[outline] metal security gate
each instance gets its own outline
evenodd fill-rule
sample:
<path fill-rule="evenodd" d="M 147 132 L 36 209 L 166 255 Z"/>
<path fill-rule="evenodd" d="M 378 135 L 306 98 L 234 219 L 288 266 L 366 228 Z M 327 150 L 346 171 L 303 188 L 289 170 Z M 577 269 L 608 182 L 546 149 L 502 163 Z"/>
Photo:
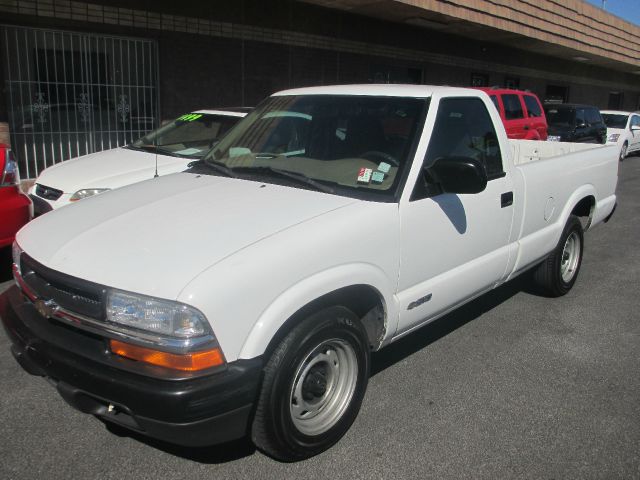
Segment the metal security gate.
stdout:
<path fill-rule="evenodd" d="M 157 126 L 158 117 L 158 64 L 156 43 L 148 40 L 9 26 L 0 29 L 0 44 L 3 51 L 6 91 L 12 147 L 18 157 L 23 178 L 35 178 L 44 168 L 70 158 L 127 144 Z"/>

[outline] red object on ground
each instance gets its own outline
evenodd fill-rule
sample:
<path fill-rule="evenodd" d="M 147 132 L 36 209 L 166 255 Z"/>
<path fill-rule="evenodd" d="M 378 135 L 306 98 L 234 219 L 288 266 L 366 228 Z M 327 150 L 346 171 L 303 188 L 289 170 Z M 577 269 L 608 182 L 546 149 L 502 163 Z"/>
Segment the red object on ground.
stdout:
<path fill-rule="evenodd" d="M 0 144 L 0 247 L 11 245 L 18 230 L 31 219 L 31 202 L 28 197 L 21 192 L 19 187 L 20 181 L 17 164 L 9 147 L 4 144 Z"/>
<path fill-rule="evenodd" d="M 475 87 L 485 92 L 490 96 L 499 113 L 506 130 L 508 138 L 514 139 L 543 140 L 547 140 L 547 122 L 543 107 L 537 96 L 531 92 L 513 89 L 508 89 L 493 87 Z"/>

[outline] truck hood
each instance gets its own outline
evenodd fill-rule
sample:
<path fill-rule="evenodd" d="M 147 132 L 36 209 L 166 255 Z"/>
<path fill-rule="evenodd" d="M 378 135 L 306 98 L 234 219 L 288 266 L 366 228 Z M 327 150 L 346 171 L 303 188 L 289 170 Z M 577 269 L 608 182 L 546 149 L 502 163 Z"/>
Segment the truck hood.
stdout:
<path fill-rule="evenodd" d="M 251 245 L 295 225 L 356 202 L 354 199 L 296 188 L 237 179 L 182 173 L 178 173 L 143 182 L 90 198 L 35 219 L 18 233 L 17 242 L 28 255 L 49 268 L 104 285 L 163 298 L 175 299 L 187 283 L 205 269 Z M 237 262 L 242 265 L 242 256 L 238 255 Z"/>
<path fill-rule="evenodd" d="M 156 155 L 153 153 L 125 148 L 117 148 L 75 158 L 55 165 L 44 170 L 38 177 L 36 182 L 43 185 L 61 190 L 65 193 L 71 194 L 81 189 L 90 188 L 115 188 L 152 178 L 155 173 Z M 186 165 L 193 160 L 158 154 L 157 157 L 159 174 L 173 173 L 186 169 Z"/>

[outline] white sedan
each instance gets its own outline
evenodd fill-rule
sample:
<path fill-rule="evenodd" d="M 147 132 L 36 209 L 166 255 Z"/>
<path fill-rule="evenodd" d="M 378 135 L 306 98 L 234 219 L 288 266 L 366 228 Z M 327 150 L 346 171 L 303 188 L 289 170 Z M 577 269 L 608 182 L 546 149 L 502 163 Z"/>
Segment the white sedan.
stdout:
<path fill-rule="evenodd" d="M 632 153 L 640 150 L 640 114 L 622 111 L 604 110 L 601 113 L 607 128 L 607 144 L 614 144 L 619 146 L 619 158 L 622 162 L 625 157 Z"/>
<path fill-rule="evenodd" d="M 36 216 L 85 198 L 110 190 L 158 176 L 185 170 L 190 163 L 199 159 L 230 129 L 247 114 L 248 108 L 217 110 L 199 110 L 181 116 L 129 145 L 82 156 L 54 165 L 42 171 L 29 191 L 34 207 L 34 212 Z"/>

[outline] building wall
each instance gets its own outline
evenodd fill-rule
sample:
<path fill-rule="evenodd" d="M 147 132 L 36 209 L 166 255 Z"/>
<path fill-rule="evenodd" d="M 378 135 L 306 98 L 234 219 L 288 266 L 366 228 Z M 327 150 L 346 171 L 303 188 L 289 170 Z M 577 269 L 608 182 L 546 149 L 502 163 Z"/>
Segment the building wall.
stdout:
<path fill-rule="evenodd" d="M 640 88 L 638 76 L 515 49 L 508 46 L 444 34 L 422 28 L 379 20 L 288 0 L 171 1 L 167 0 L 148 0 L 73 2 L 62 0 L 0 0 L 0 13 L 5 24 L 83 31 L 148 38 L 158 41 L 160 73 L 160 115 L 164 120 L 196 108 L 253 105 L 272 92 L 282 89 L 309 85 L 382 81 L 426 83 L 469 86 L 473 74 L 485 75 L 489 85 L 504 85 L 506 77 L 518 79 L 520 88 L 531 90 L 544 99 L 548 85 L 568 86 L 570 101 L 590 103 L 606 109 L 610 91 L 623 91 L 623 109 L 638 109 Z M 2 134 L 2 121 L 6 122 L 7 108 L 4 98 L 0 98 L 0 142 Z M 555 0 L 543 0 L 551 8 Z M 524 1 L 523 8 L 529 8 L 532 2 Z M 435 2 L 453 5 L 457 2 Z"/>
<path fill-rule="evenodd" d="M 400 3 L 411 5 L 430 12 L 436 12 L 440 14 L 524 36 L 529 38 L 560 45 L 585 53 L 635 65 L 640 69 L 640 27 L 610 14 L 583 0 L 520 0 L 516 2 L 512 0 L 394 0 Z"/>

